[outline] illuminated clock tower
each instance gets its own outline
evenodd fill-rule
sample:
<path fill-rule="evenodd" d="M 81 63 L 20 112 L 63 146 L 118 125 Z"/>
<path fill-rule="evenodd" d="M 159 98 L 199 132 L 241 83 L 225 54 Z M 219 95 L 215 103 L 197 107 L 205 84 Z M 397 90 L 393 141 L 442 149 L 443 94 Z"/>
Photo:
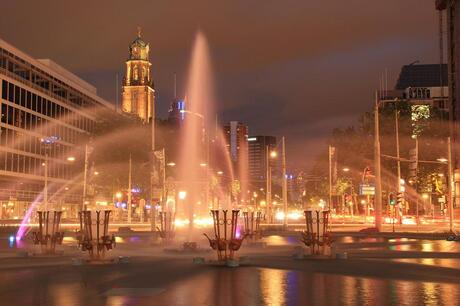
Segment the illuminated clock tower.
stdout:
<path fill-rule="evenodd" d="M 140 28 L 138 28 L 138 34 L 136 39 L 131 44 L 129 48 L 129 57 L 126 63 L 126 73 L 123 81 L 122 92 L 122 108 L 123 112 L 139 116 L 144 122 L 148 122 L 154 117 L 154 94 L 153 81 L 151 77 L 151 64 L 149 60 L 149 45 L 142 40 Z"/>

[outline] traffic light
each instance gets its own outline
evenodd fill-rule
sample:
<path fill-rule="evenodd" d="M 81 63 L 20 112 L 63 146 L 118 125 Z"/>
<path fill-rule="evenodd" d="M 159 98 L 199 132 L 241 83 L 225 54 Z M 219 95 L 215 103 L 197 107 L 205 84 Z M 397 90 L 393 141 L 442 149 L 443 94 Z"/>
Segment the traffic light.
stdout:
<path fill-rule="evenodd" d="M 395 195 L 393 193 L 389 193 L 389 204 L 391 205 L 395 205 L 396 201 L 395 200 Z"/>
<path fill-rule="evenodd" d="M 402 192 L 398 192 L 397 195 L 397 203 L 400 207 L 403 204 L 404 200 L 404 194 Z"/>

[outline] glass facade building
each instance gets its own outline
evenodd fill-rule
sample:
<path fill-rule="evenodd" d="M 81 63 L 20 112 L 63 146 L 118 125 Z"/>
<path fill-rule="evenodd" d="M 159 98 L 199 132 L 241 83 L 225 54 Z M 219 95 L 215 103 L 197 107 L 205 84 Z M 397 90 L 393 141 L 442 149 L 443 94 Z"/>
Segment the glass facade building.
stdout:
<path fill-rule="evenodd" d="M 41 201 L 45 183 L 45 168 L 47 168 L 49 204 L 70 211 L 76 211 L 82 199 L 82 174 L 84 166 L 84 146 L 93 134 L 97 121 L 95 110 L 103 108 L 115 109 L 113 105 L 98 96 L 95 88 L 50 60 L 36 60 L 5 42 L 0 40 L 0 161 L 0 219 L 13 219 L 20 218 L 29 205 L 35 201 Z M 58 140 L 51 144 L 44 144 L 43 139 L 54 137 Z M 49 167 L 44 167 L 47 160 Z"/>

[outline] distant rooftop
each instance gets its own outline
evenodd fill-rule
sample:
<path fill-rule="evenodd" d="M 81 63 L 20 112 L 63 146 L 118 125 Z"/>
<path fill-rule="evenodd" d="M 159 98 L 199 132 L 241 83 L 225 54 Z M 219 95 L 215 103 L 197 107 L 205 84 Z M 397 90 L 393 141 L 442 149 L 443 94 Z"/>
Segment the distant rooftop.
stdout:
<path fill-rule="evenodd" d="M 441 87 L 441 65 L 437 64 L 424 64 L 418 65 L 412 64 L 410 65 L 404 65 L 401 70 L 395 89 L 399 90 L 403 90 L 409 87 Z M 447 86 L 448 78 L 447 68 L 447 64 L 442 64 L 442 86 Z"/>

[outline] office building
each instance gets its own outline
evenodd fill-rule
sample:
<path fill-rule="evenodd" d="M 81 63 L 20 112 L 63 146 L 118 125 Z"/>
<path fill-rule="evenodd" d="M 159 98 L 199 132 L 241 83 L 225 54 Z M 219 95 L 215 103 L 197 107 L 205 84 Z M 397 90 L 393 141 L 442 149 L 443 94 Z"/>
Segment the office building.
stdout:
<path fill-rule="evenodd" d="M 48 195 L 50 207 L 65 209 L 64 217 L 71 209 L 75 215 L 79 205 L 65 206 L 69 204 L 80 204 L 82 200 L 81 185 L 84 160 L 84 145 L 93 133 L 96 123 L 96 111 L 101 108 L 114 110 L 114 106 L 98 96 L 94 87 L 49 59 L 42 60 L 33 58 L 0 39 L 0 95 L 1 99 L 0 118 L 0 218 L 21 218 L 31 202 L 43 202 L 43 193 L 46 180 L 48 184 Z"/>

